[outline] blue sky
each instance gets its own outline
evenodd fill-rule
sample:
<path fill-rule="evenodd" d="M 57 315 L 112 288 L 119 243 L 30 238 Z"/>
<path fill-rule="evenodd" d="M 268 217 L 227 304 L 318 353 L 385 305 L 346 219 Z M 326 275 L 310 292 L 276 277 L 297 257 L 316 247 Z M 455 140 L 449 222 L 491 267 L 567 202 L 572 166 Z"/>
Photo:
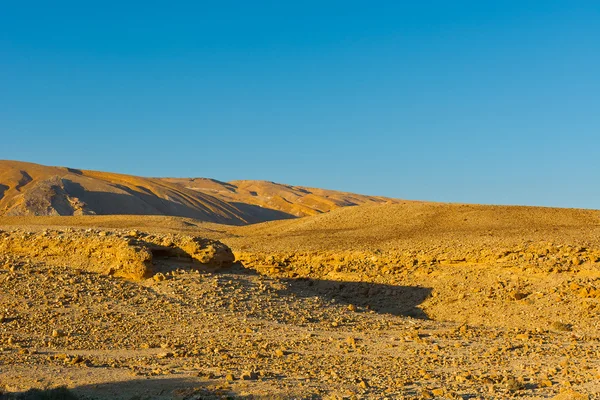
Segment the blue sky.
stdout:
<path fill-rule="evenodd" d="M 203 176 L 222 180 L 255 179 L 411 199 L 458 202 L 600 208 L 600 4 L 596 1 L 271 1 L 127 1 L 53 1 L 1 2 L 0 7 L 0 158 L 148 176 Z"/>

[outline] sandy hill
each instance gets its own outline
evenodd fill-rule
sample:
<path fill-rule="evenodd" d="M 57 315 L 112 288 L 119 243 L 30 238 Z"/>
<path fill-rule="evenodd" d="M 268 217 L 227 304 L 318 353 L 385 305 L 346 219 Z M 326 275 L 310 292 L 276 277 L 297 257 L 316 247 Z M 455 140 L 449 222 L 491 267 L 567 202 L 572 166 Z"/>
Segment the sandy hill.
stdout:
<path fill-rule="evenodd" d="M 269 253 L 291 251 L 317 252 L 322 251 L 395 251 L 452 248 L 458 249 L 493 248 L 503 245 L 515 246 L 522 243 L 537 242 L 569 243 L 600 247 L 600 210 L 573 209 L 538 207 L 402 202 L 396 204 L 366 205 L 336 209 L 330 212 L 302 218 L 273 221 L 244 226 L 234 226 L 201 221 L 197 219 L 167 216 L 107 215 L 56 216 L 0 216 L 0 227 L 20 226 L 35 230 L 47 227 L 67 227 L 123 229 L 135 229 L 168 232 L 185 232 L 226 241 L 235 250 L 245 249 L 249 251 Z"/>
<path fill-rule="evenodd" d="M 204 178 L 193 179 L 147 178 L 119 174 L 59 167 L 51 167 L 15 161 L 0 161 L 0 215 L 11 216 L 92 215 L 159 215 L 187 217 L 203 221 L 225 224 L 238 225 L 317 214 L 340 207 L 370 203 L 393 202 L 389 199 L 316 189 L 311 189 L 282 185 L 269 182 L 241 181 L 226 183 Z"/>
<path fill-rule="evenodd" d="M 509 243 L 513 244 L 530 241 L 576 242 L 600 244 L 600 211 L 594 210 L 515 206 L 503 206 L 410 202 L 401 202 L 397 204 L 373 205 L 338 209 L 328 213 L 295 220 L 270 222 L 246 227 L 235 228 L 236 240 L 248 248 L 268 252 L 296 249 L 305 251 L 322 250 L 399 250 L 457 246 L 475 248 Z"/>
<path fill-rule="evenodd" d="M 188 189 L 211 195 L 228 202 L 243 210 L 251 212 L 258 207 L 273 210 L 277 210 L 290 216 L 299 217 L 315 215 L 343 207 L 367 204 L 393 203 L 395 200 L 381 197 L 360 195 L 344 192 L 280 184 L 267 181 L 239 180 L 226 183 L 211 179 L 198 178 L 196 179 L 163 179 L 166 181 L 179 184 Z"/>

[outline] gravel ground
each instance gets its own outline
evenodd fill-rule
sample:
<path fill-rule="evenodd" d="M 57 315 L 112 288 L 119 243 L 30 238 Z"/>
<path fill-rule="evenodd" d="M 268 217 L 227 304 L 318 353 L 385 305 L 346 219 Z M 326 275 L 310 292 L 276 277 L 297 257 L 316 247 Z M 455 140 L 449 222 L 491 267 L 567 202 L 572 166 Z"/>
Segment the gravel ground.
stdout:
<path fill-rule="evenodd" d="M 0 375 L 4 391 L 14 396 L 64 386 L 80 398 L 176 398 L 187 399 L 235 396 L 254 398 L 487 398 L 551 398 L 565 391 L 595 396 L 600 393 L 600 338 L 575 333 L 567 326 L 550 329 L 512 329 L 481 326 L 427 319 L 414 302 L 403 305 L 404 313 L 378 311 L 369 305 L 369 291 L 383 289 L 374 283 L 348 298 L 338 282 L 270 277 L 238 265 L 217 273 L 182 269 L 141 281 L 132 281 L 5 256 L 0 274 Z M 407 302 L 402 292 L 388 295 L 388 302 Z"/>

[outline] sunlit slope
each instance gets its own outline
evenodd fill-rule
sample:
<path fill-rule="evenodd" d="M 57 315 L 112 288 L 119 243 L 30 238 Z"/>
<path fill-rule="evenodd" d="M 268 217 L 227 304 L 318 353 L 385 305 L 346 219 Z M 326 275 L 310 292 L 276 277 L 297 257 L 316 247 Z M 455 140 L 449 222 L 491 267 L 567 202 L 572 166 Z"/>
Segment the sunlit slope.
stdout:
<path fill-rule="evenodd" d="M 171 182 L 179 184 L 189 189 L 208 194 L 242 207 L 253 208 L 259 207 L 266 209 L 276 210 L 287 215 L 288 218 L 315 215 L 343 207 L 370 204 L 394 203 L 398 200 L 383 197 L 371 196 L 321 189 L 287 185 L 266 181 L 242 180 L 227 182 L 222 182 L 210 179 L 196 178 L 198 179 L 165 179 Z"/>
<path fill-rule="evenodd" d="M 518 244 L 529 240 L 555 242 L 600 243 L 600 211 L 592 210 L 510 206 L 470 205 L 417 202 L 405 202 L 400 204 L 368 205 L 357 207 L 341 208 L 328 213 L 289 221 L 275 221 L 257 225 L 235 228 L 235 233 L 240 237 L 230 242 L 260 251 L 320 250 L 407 249 L 460 247 L 471 248 L 490 246 L 496 247 L 502 244 Z"/>
<path fill-rule="evenodd" d="M 232 224 L 242 224 L 248 222 L 249 216 L 232 205 L 206 194 L 186 189 L 180 186 L 159 180 L 117 174 L 56 167 L 48 167 L 34 164 L 10 161 L 0 161 L 0 214 L 11 216 L 56 215 L 124 214 L 141 215 L 165 215 L 189 217 L 204 221 Z"/>
<path fill-rule="evenodd" d="M 0 215 L 12 216 L 131 215 L 157 215 L 187 217 L 202 221 L 234 225 L 242 225 L 274 220 L 289 219 L 326 212 L 342 207 L 366 204 L 389 203 L 397 201 L 392 199 L 326 190 L 297 187 L 262 181 L 236 181 L 229 183 L 203 178 L 147 178 L 106 172 L 82 170 L 62 167 L 52 167 L 16 161 L 0 161 Z"/>

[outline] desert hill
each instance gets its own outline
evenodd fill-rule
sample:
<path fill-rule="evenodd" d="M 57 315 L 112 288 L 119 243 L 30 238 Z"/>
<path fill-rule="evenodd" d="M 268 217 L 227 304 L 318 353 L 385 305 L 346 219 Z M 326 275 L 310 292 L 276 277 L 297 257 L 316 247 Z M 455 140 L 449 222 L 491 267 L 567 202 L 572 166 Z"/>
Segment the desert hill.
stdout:
<path fill-rule="evenodd" d="M 202 221 L 238 225 L 317 214 L 340 207 L 370 203 L 394 202 L 390 199 L 317 189 L 304 188 L 259 181 L 239 181 L 228 183 L 202 178 L 179 179 L 171 178 L 146 178 L 105 172 L 81 170 L 61 167 L 51 167 L 15 161 L 0 161 L 0 215 L 13 216 L 86 215 L 159 215 L 187 217 Z"/>
<path fill-rule="evenodd" d="M 44 227 L 63 228 L 67 227 L 148 230 L 164 232 L 185 232 L 225 241 L 235 250 L 245 249 L 253 252 L 270 253 L 296 250 L 306 252 L 331 251 L 394 251 L 436 249 L 452 249 L 463 252 L 467 249 L 494 248 L 503 245 L 517 246 L 523 243 L 539 242 L 576 244 L 589 247 L 595 246 L 600 247 L 600 210 L 518 206 L 504 206 L 411 202 L 399 202 L 395 204 L 367 205 L 335 209 L 330 212 L 302 218 L 272 221 L 244 226 L 225 225 L 188 218 L 155 215 L 151 216 L 123 215 L 41 216 L 0 216 L 0 228 L 21 227 L 36 230 Z"/>
<path fill-rule="evenodd" d="M 330 211 L 342 207 L 370 204 L 392 203 L 396 200 L 374 196 L 368 196 L 336 191 L 287 185 L 264 181 L 242 180 L 232 181 L 227 183 L 205 178 L 197 179 L 163 179 L 169 182 L 176 183 L 190 189 L 214 196 L 230 203 L 243 210 L 252 209 L 256 206 L 267 209 L 277 210 L 295 217 L 309 216 Z"/>
<path fill-rule="evenodd" d="M 398 250 L 451 247 L 468 248 L 496 247 L 500 243 L 516 244 L 527 241 L 574 242 L 600 245 L 600 210 L 518 206 L 503 206 L 414 202 L 401 202 L 397 204 L 373 205 L 338 209 L 328 213 L 295 220 L 277 221 L 232 229 L 245 247 L 258 251 L 270 252 L 296 249 L 304 251 L 337 250 Z"/>

